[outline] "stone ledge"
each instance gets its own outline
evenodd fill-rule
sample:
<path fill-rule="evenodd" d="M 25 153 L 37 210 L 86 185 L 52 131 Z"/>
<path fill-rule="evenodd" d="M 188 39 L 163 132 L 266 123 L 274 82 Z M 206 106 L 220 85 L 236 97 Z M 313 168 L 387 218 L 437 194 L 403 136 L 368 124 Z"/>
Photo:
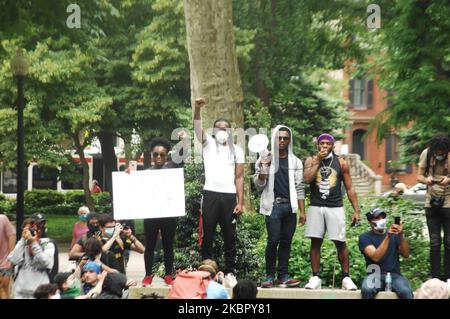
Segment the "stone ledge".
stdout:
<path fill-rule="evenodd" d="M 360 290 L 354 291 L 349 291 L 338 289 L 326 289 L 312 290 L 301 288 L 267 288 L 269 289 L 258 288 L 258 298 L 271 299 L 361 299 L 361 294 Z M 142 295 L 149 295 L 153 293 L 167 298 L 169 287 L 131 287 L 128 299 L 140 299 Z M 376 297 L 376 299 L 398 299 L 397 295 L 392 292 L 379 292 Z M 230 296 L 232 295 L 231 289 L 227 289 Z"/>

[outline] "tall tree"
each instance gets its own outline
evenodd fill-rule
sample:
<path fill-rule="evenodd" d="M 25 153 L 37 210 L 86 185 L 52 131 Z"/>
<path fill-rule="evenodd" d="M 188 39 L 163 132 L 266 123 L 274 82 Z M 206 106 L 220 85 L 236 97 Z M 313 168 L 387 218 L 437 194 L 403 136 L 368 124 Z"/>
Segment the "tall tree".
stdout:
<path fill-rule="evenodd" d="M 377 134 L 379 142 L 393 128 L 400 132 L 402 139 L 402 155 L 404 163 L 417 162 L 420 153 L 429 138 L 434 134 L 440 132 L 446 133 L 450 132 L 450 32 L 450 21 L 448 17 L 450 13 L 449 1 L 441 0 L 428 1 L 416 0 L 408 1 L 398 0 L 381 6 L 387 17 L 384 22 L 377 37 L 372 40 L 372 51 L 375 57 L 374 61 L 367 66 L 381 75 L 380 83 L 384 89 L 393 93 L 389 98 L 392 105 L 383 112 L 379 114 L 372 128 L 377 128 Z"/>
<path fill-rule="evenodd" d="M 243 98 L 240 75 L 237 61 L 235 40 L 233 28 L 232 7 L 232 0 L 214 1 L 184 0 L 184 8 L 186 23 L 187 44 L 189 56 L 191 89 L 191 101 L 193 106 L 196 97 L 204 96 L 209 106 L 203 111 L 203 124 L 210 128 L 216 118 L 227 116 L 238 128 L 243 128 L 243 110 L 242 106 Z"/>

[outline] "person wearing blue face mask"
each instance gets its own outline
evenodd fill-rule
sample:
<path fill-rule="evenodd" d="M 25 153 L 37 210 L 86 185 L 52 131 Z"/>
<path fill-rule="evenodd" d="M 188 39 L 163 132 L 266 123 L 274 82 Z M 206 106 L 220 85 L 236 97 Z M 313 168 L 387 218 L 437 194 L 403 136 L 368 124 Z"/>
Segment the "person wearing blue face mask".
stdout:
<path fill-rule="evenodd" d="M 365 277 L 361 286 L 361 291 L 363 299 L 374 299 L 377 293 L 385 289 L 386 274 L 390 273 L 392 280 L 392 290 L 402 299 L 413 299 L 413 294 L 411 286 L 408 280 L 401 275 L 399 253 L 405 258 L 409 258 L 409 245 L 403 234 L 403 224 L 393 224 L 387 227 L 386 212 L 378 208 L 373 208 L 366 215 L 372 230 L 359 235 L 359 248 L 365 258 L 367 269 L 367 276 Z"/>
<path fill-rule="evenodd" d="M 141 242 L 132 234 L 132 230 L 130 228 L 124 229 L 121 224 L 116 222 L 110 215 L 106 214 L 101 214 L 99 217 L 99 227 L 101 232 L 100 239 L 103 244 L 103 251 L 111 251 L 114 255 L 119 264 L 118 270 L 125 275 L 125 267 L 124 258 L 123 254 L 126 249 L 136 251 L 140 253 L 144 253 L 145 248 Z"/>
<path fill-rule="evenodd" d="M 427 189 L 425 201 L 425 210 L 428 229 L 430 240 L 430 251 L 431 277 L 440 279 L 447 282 L 450 288 L 450 186 L 450 176 L 449 172 L 450 162 L 450 139 L 447 135 L 441 134 L 433 137 L 429 143 L 429 147 L 424 150 L 420 156 L 418 168 L 417 180 L 422 183 L 427 185 Z M 441 246 L 443 242 L 444 248 L 444 274 L 441 273 Z M 441 234 L 442 230 L 444 235 L 443 241 Z"/>

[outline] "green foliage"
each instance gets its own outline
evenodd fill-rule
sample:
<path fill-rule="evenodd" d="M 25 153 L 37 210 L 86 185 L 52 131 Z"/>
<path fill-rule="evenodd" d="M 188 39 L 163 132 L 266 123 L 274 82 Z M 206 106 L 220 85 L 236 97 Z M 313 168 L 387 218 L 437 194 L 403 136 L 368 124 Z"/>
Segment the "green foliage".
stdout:
<path fill-rule="evenodd" d="M 380 3 L 383 11 L 384 22 L 376 38 L 371 39 L 373 55 L 375 59 L 365 67 L 380 74 L 380 83 L 382 88 L 395 93 L 391 98 L 392 106 L 379 115 L 373 126 L 377 131 L 378 140 L 381 141 L 385 134 L 393 127 L 400 131 L 401 140 L 402 163 L 417 162 L 420 154 L 429 138 L 439 132 L 446 133 L 450 131 L 449 103 L 450 97 L 450 35 L 448 31 L 450 27 L 448 16 L 450 12 L 448 1 L 443 0 L 427 1 L 414 0 L 412 1 L 392 1 Z"/>
<path fill-rule="evenodd" d="M 65 193 L 65 201 L 66 203 L 77 204 L 80 206 L 82 206 L 85 204 L 85 200 L 84 193 L 81 191 L 71 191 Z"/>
<path fill-rule="evenodd" d="M 314 138 L 319 136 L 322 132 L 332 132 L 338 139 L 343 137 L 334 133 L 334 130 L 345 127 L 347 123 L 347 113 L 342 100 L 337 99 L 333 99 L 325 94 L 325 90 L 316 83 L 311 80 L 298 77 L 294 79 L 283 88 L 274 99 L 269 111 L 272 116 L 272 127 L 281 124 L 287 125 L 292 129 L 293 133 L 294 153 L 302 159 L 316 152 L 316 145 Z"/>
<path fill-rule="evenodd" d="M 14 210 L 15 206 L 13 201 L 5 197 L 4 195 L 0 194 L 0 213 L 2 213 L 8 216 L 8 217 L 14 214 L 15 213 Z"/>
<path fill-rule="evenodd" d="M 112 203 L 111 194 L 107 192 L 102 192 L 100 193 L 96 193 L 92 194 L 93 199 L 94 203 L 94 211 L 98 213 L 112 213 Z"/>
<path fill-rule="evenodd" d="M 25 192 L 25 215 L 29 216 L 34 213 L 40 212 L 46 215 L 72 215 L 77 213 L 79 207 L 86 205 L 83 192 L 76 191 L 63 193 L 53 190 L 34 190 Z M 112 204 L 110 194 L 106 192 L 93 194 L 94 206 L 94 211 L 101 213 L 112 213 Z M 9 216 L 15 216 L 16 212 L 15 199 L 0 198 L 0 212 L 4 212 Z"/>
<path fill-rule="evenodd" d="M 53 190 L 41 190 L 37 189 L 30 191 L 26 191 L 24 196 L 25 202 L 27 205 L 38 208 L 48 206 L 54 205 L 63 204 L 65 200 L 64 194 Z"/>

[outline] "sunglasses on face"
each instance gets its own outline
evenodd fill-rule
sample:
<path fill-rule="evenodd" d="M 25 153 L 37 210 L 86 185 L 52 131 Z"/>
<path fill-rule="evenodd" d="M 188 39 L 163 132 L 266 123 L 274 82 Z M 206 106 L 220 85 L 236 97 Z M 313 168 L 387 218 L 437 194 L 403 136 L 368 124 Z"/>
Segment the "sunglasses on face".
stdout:
<path fill-rule="evenodd" d="M 278 137 L 279 141 L 289 141 L 290 139 L 290 137 L 286 136 L 280 136 Z"/>
<path fill-rule="evenodd" d="M 152 155 L 154 158 L 161 157 L 161 158 L 165 158 L 166 156 L 166 154 L 164 153 L 153 152 Z"/>

